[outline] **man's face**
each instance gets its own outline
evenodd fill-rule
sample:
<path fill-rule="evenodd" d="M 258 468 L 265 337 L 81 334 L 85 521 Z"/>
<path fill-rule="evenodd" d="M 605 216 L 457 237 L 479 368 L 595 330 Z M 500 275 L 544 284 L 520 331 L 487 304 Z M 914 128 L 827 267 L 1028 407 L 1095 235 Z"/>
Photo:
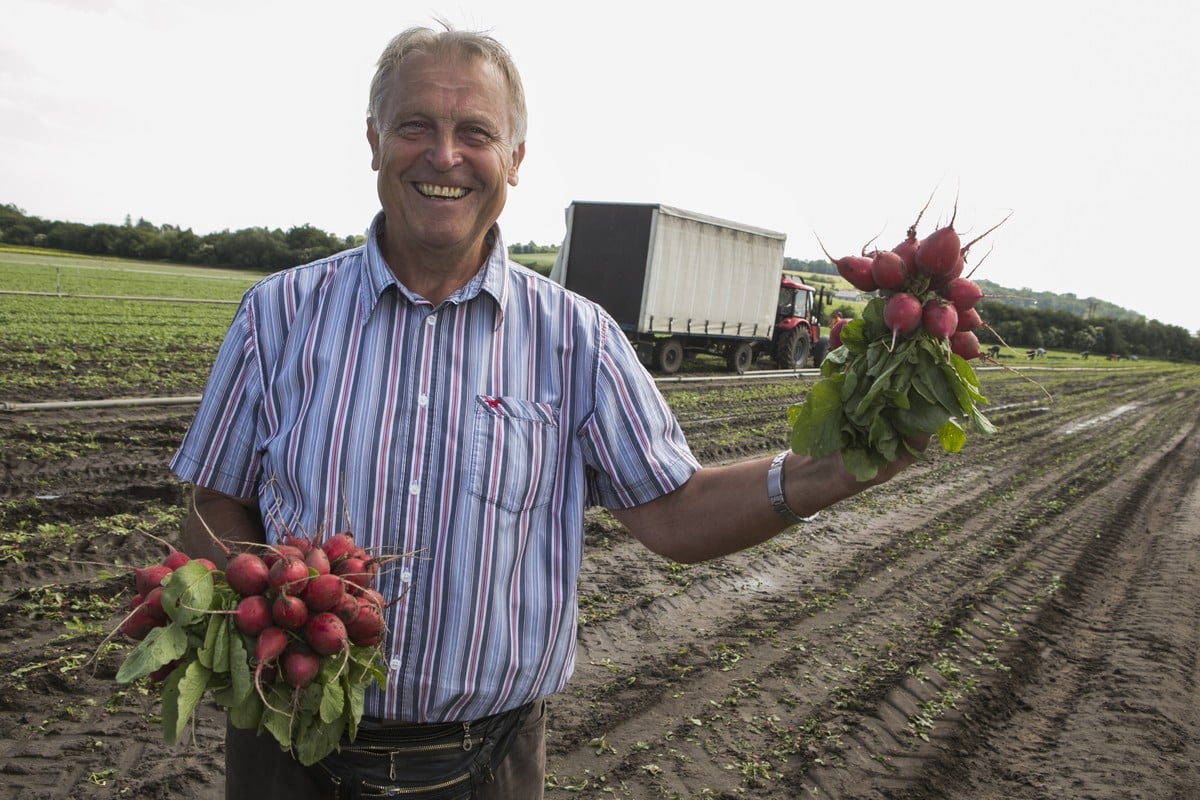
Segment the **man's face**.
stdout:
<path fill-rule="evenodd" d="M 508 86 L 499 72 L 486 61 L 453 57 L 441 60 L 418 54 L 401 63 L 380 105 L 380 118 L 367 126 L 380 200 L 386 216 L 388 247 L 454 257 L 482 251 L 483 239 L 505 205 L 508 185 L 515 185 L 525 145 L 513 143 Z"/>

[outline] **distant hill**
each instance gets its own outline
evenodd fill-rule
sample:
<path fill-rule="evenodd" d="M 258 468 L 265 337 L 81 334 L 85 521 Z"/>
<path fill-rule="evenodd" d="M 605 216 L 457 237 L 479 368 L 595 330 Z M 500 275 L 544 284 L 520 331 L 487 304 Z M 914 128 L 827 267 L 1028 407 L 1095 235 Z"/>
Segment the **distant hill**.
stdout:
<path fill-rule="evenodd" d="M 988 300 L 1019 308 L 1067 312 L 1084 319 L 1101 319 L 1146 322 L 1144 314 L 1120 307 L 1110 302 L 1091 297 L 1081 299 L 1072 293 L 1062 294 L 1035 291 L 1027 287 L 1016 289 L 1004 286 L 985 279 L 976 279 L 976 283 L 980 286 Z M 807 261 L 785 257 L 785 269 L 834 276 L 838 275 L 836 267 L 825 259 Z"/>

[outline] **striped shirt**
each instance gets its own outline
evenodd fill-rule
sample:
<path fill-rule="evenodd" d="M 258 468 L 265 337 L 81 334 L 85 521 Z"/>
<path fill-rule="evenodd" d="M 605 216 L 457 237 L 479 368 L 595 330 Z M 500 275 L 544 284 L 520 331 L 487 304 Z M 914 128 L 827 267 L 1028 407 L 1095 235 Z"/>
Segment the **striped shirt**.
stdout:
<path fill-rule="evenodd" d="M 590 504 L 619 509 L 650 501 L 681 486 L 699 467 L 670 411 L 616 323 L 599 306 L 508 260 L 498 228 L 490 257 L 469 284 L 435 307 L 398 283 L 384 261 L 375 234 L 378 216 L 363 247 L 272 275 L 247 292 L 222 345 L 196 416 L 170 466 L 184 480 L 228 495 L 259 498 L 269 541 L 289 532 L 314 536 L 348 528 L 360 545 L 389 558 L 375 584 L 388 600 L 387 686 L 367 691 L 365 714 L 414 722 L 466 721 L 506 710 L 562 689 L 574 668 L 576 616 L 576 580 L 581 563 L 583 511 Z"/>

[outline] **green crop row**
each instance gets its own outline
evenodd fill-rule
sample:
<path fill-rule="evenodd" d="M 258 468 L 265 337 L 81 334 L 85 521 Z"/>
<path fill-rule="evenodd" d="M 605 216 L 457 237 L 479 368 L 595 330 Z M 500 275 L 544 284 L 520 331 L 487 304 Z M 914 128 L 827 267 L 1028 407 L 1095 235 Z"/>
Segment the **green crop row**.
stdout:
<path fill-rule="evenodd" d="M 211 275 L 195 268 L 137 264 L 133 262 L 0 252 L 0 323 L 0 401 L 78 400 L 138 396 L 198 395 L 241 294 L 262 275 L 213 270 Z M 175 300 L 121 299 L 117 298 L 179 298 Z M 50 294 L 16 294 L 12 292 L 34 292 Z"/>

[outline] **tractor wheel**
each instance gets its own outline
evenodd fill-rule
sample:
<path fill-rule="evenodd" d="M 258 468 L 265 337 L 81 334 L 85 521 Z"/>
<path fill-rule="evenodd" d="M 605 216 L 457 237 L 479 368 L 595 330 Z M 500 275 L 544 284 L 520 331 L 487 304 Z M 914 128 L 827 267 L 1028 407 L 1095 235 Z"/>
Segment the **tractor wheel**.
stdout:
<path fill-rule="evenodd" d="M 775 359 L 779 369 L 803 368 L 808 359 L 810 346 L 808 333 L 805 329 L 798 327 L 782 334 L 777 342 L 775 353 Z"/>

